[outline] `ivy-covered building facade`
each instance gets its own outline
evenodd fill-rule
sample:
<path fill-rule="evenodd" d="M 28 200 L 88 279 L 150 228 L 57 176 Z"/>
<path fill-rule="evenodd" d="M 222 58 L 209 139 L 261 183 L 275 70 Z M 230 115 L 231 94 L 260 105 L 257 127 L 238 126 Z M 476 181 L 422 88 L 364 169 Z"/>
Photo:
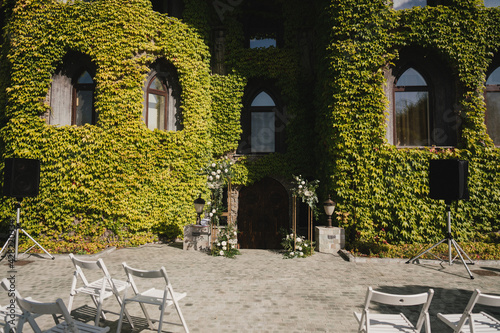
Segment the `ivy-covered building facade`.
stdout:
<path fill-rule="evenodd" d="M 474 240 L 500 230 L 500 31 L 500 4 L 493 0 L 320 0 L 310 1 L 288 0 L 5 0 L 1 8 L 2 40 L 0 83 L 0 133 L 2 158 L 37 158 L 41 163 L 39 195 L 22 199 L 22 226 L 42 244 L 55 251 L 94 251 L 110 245 L 126 246 L 183 236 L 183 226 L 197 222 L 193 201 L 200 196 L 211 201 L 204 167 L 220 160 L 232 160 L 231 185 L 227 195 L 230 220 L 237 225 L 241 248 L 278 248 L 281 229 L 289 230 L 292 224 L 292 185 L 295 175 L 319 181 L 317 225 L 326 224 L 321 205 L 329 196 L 337 203 L 333 223 L 346 229 L 347 239 L 397 243 L 432 242 L 442 238 L 446 230 L 444 201 L 429 198 L 429 161 L 433 159 L 457 159 L 469 161 L 469 199 L 452 202 L 454 234 L 458 240 Z M 7 234 L 16 200 L 4 196 L 0 202 L 1 227 Z M 303 233 L 307 223 L 307 206 L 298 202 L 298 233 Z"/>

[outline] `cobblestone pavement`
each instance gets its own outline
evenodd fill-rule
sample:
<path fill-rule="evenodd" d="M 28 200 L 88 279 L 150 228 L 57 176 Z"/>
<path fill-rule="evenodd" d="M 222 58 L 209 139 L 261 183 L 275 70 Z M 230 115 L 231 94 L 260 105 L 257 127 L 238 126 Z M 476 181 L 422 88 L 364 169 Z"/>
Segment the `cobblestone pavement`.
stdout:
<path fill-rule="evenodd" d="M 367 260 L 363 262 L 347 262 L 337 255 L 318 253 L 304 259 L 283 259 L 280 253 L 266 250 L 241 250 L 242 254 L 234 259 L 214 257 L 202 252 L 182 250 L 182 244 L 153 244 L 140 247 L 105 251 L 100 254 L 112 276 L 121 279 L 126 279 L 121 263 L 126 261 L 130 266 L 145 269 L 154 269 L 165 265 L 175 291 L 187 292 L 187 296 L 179 302 L 190 332 L 355 332 L 357 327 L 353 312 L 362 306 L 368 285 L 379 291 L 402 294 L 422 292 L 433 287 L 436 292 L 430 308 L 432 332 L 450 332 L 437 318 L 437 312 L 462 312 L 473 290 L 477 288 L 484 292 L 500 294 L 500 264 L 496 262 L 482 262 L 470 267 L 476 279 L 470 279 L 464 266 L 459 262 L 452 265 L 426 261 L 420 264 L 406 264 L 402 261 L 392 260 Z M 22 255 L 16 265 L 16 288 L 23 296 L 46 302 L 62 298 L 67 305 L 72 278 L 73 267 L 67 255 L 55 255 L 55 260 L 50 260 L 44 255 Z M 89 296 L 76 295 L 72 315 L 81 320 L 91 322 L 95 311 Z M 137 326 L 133 331 L 125 321 L 122 332 L 150 332 L 139 308 L 132 305 L 128 308 Z M 113 333 L 116 329 L 119 316 L 110 313 L 101 325 L 110 326 Z M 114 298 L 108 298 L 103 308 L 118 312 L 120 307 Z M 9 267 L 4 259 L 0 264 L 0 277 L 7 277 Z M 169 321 L 180 323 L 172 306 L 166 316 Z M 182 327 L 163 325 L 164 332 L 183 332 Z M 9 300 L 8 293 L 1 291 L 0 304 L 5 305 Z M 46 329 L 52 321 L 50 316 L 44 316 L 40 322 Z M 417 310 L 410 310 L 409 317 L 415 319 Z M 150 314 L 157 315 L 157 308 L 152 308 Z M 98 256 L 82 256 L 90 259 Z M 25 332 L 30 331 L 28 324 Z"/>

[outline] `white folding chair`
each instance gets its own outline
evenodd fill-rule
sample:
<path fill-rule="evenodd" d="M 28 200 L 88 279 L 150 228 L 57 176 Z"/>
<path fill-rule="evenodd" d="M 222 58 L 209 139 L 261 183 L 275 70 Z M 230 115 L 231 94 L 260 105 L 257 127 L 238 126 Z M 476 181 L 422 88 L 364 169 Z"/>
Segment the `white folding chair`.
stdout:
<path fill-rule="evenodd" d="M 401 295 L 384 293 L 375 291 L 370 287 L 368 287 L 364 308 L 361 313 L 355 312 L 354 314 L 359 323 L 358 332 L 382 332 L 386 333 L 393 332 L 420 332 L 423 326 L 425 327 L 425 333 L 431 333 L 430 319 L 428 311 L 434 292 L 432 288 L 426 293 L 408 295 Z M 414 306 L 421 305 L 422 307 L 416 326 L 402 313 L 392 314 L 371 313 L 369 306 L 371 302 L 396 306 Z"/>
<path fill-rule="evenodd" d="M 13 294 L 15 290 L 10 288 L 11 284 L 7 278 L 3 278 L 0 284 L 3 289 L 7 292 L 9 296 L 14 302 L 4 306 L 0 306 L 0 315 L 4 318 L 3 329 L 4 333 L 10 333 L 12 327 L 16 327 L 19 322 L 20 317 L 22 316 L 22 312 L 19 308 L 15 302 L 15 296 Z"/>
<path fill-rule="evenodd" d="M 104 300 L 114 295 L 121 307 L 122 303 L 122 300 L 120 296 L 120 292 L 124 291 L 127 285 L 126 281 L 111 278 L 111 277 L 102 259 L 91 261 L 82 260 L 77 258 L 72 254 L 69 254 L 75 268 L 70 294 L 68 309 L 71 313 L 74 297 L 75 295 L 80 293 L 89 295 L 94 303 L 97 310 L 95 320 L 95 325 L 98 325 L 101 314 L 104 320 L 106 317 L 104 311 L 102 308 Z M 90 283 L 88 281 L 83 271 L 86 270 L 101 271 L 102 277 Z M 79 277 L 83 285 L 77 287 Z M 125 313 L 128 319 L 131 320 L 127 311 Z"/>
<path fill-rule="evenodd" d="M 77 333 L 82 332 L 95 333 L 108 332 L 110 327 L 100 327 L 87 324 L 73 319 L 63 301 L 59 297 L 54 303 L 43 303 L 25 299 L 21 297 L 16 290 L 16 300 L 23 314 L 21 319 L 25 321 L 27 320 L 35 333 L 42 333 L 42 331 L 36 322 L 34 314 L 42 315 L 45 314 L 50 314 L 53 316 L 56 326 L 44 332 L 63 333 Z M 64 322 L 59 322 L 57 315 L 62 315 Z"/>
<path fill-rule="evenodd" d="M 186 296 L 186 293 L 176 293 L 173 289 L 167 274 L 166 270 L 163 266 L 158 270 L 142 270 L 131 268 L 124 261 L 123 266 L 128 277 L 128 285 L 124 295 L 121 313 L 117 329 L 120 333 L 122 324 L 123 314 L 127 303 L 134 302 L 138 302 L 139 303 L 146 318 L 150 329 L 154 331 L 153 321 L 158 321 L 158 333 L 160 333 L 162 328 L 164 312 L 168 306 L 174 304 L 175 308 L 185 330 L 185 331 L 189 333 L 188 328 L 181 311 L 178 301 Z M 148 279 L 156 279 L 160 278 L 164 279 L 165 285 L 162 289 L 158 289 L 152 288 L 146 291 L 142 292 L 139 291 L 134 281 L 134 277 Z M 145 304 L 150 304 L 159 306 L 160 314 L 159 320 L 152 320 L 147 311 Z M 130 286 L 134 295 L 126 296 L 130 289 Z M 134 327 L 132 321 L 128 320 L 133 329 Z M 181 324 L 169 323 L 172 324 L 179 325 Z"/>
<path fill-rule="evenodd" d="M 463 313 L 461 314 L 446 314 L 438 313 L 438 318 L 441 320 L 454 330 L 455 333 L 464 332 L 500 332 L 500 321 L 489 314 L 482 311 L 475 313 L 472 312 L 474 307 L 479 304 L 481 305 L 495 307 L 500 307 L 500 296 L 486 294 L 482 294 L 479 289 L 476 289 L 472 295 Z"/>

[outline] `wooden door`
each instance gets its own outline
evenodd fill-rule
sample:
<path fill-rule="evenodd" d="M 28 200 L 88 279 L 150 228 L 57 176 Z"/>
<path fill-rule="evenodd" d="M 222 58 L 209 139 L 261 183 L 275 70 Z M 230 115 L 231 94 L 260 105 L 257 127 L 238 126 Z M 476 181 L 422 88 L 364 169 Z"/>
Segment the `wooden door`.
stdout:
<path fill-rule="evenodd" d="M 239 243 L 241 248 L 263 249 L 281 249 L 281 239 L 280 228 L 289 229 L 289 204 L 288 195 L 284 187 L 276 180 L 269 178 L 264 179 L 248 187 L 244 187 L 240 190 L 239 199 L 239 206 L 237 222 L 240 234 L 238 235 Z"/>

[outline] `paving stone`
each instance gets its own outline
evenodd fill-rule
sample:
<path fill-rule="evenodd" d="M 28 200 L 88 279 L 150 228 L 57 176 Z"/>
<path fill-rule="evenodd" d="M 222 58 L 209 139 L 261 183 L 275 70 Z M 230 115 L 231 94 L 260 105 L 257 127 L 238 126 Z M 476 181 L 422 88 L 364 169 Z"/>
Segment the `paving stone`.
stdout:
<path fill-rule="evenodd" d="M 358 311 L 363 304 L 367 287 L 371 286 L 376 290 L 401 294 L 422 292 L 434 287 L 435 294 L 430 310 L 432 328 L 434 332 L 448 332 L 447 328 L 437 319 L 437 312 L 462 312 L 475 287 L 487 293 L 500 293 L 500 262 L 479 262 L 473 266 L 474 270 L 493 272 L 498 274 L 475 274 L 472 281 L 460 261 L 451 265 L 428 261 L 417 264 L 405 264 L 403 260 L 365 260 L 361 262 L 346 262 L 337 254 L 316 253 L 311 257 L 300 259 L 284 259 L 278 252 L 263 250 L 241 250 L 242 254 L 234 259 L 214 257 L 200 251 L 184 251 L 181 245 L 154 244 L 139 247 L 106 251 L 98 256 L 81 256 L 92 260 L 101 257 L 114 278 L 126 279 L 121 263 L 126 261 L 130 266 L 145 269 L 153 269 L 165 266 L 175 290 L 188 293 L 179 303 L 191 332 L 287 332 L 355 332 L 358 327 L 352 311 Z M 31 262 L 16 267 L 16 289 L 23 295 L 41 301 L 52 301 L 61 297 L 67 304 L 73 271 L 73 267 L 67 255 L 55 255 L 55 260 L 47 259 L 45 255 L 27 255 L 20 258 Z M 72 314 L 76 317 L 91 322 L 96 311 L 89 297 L 76 295 Z M 143 325 L 133 330 L 125 323 L 122 332 L 153 332 L 146 326 L 139 307 L 131 305 L 128 309 L 136 323 Z M 100 325 L 110 326 L 113 333 L 116 329 L 119 315 L 111 314 Z M 104 308 L 119 313 L 119 305 L 113 297 L 104 302 Z M 166 316 L 166 320 L 179 323 L 178 317 L 172 307 Z M 164 325 L 164 332 L 183 332 L 182 327 Z M 7 277 L 8 265 L 0 261 L 0 277 Z M 53 321 L 49 316 L 41 319 L 42 328 L 48 328 Z M 5 305 L 9 300 L 7 293 L 3 291 L 0 295 L 0 304 Z M 410 309 L 407 314 L 414 320 L 418 312 Z M 380 307 L 374 311 L 389 309 L 388 307 Z M 151 314 L 158 315 L 152 308 Z"/>

